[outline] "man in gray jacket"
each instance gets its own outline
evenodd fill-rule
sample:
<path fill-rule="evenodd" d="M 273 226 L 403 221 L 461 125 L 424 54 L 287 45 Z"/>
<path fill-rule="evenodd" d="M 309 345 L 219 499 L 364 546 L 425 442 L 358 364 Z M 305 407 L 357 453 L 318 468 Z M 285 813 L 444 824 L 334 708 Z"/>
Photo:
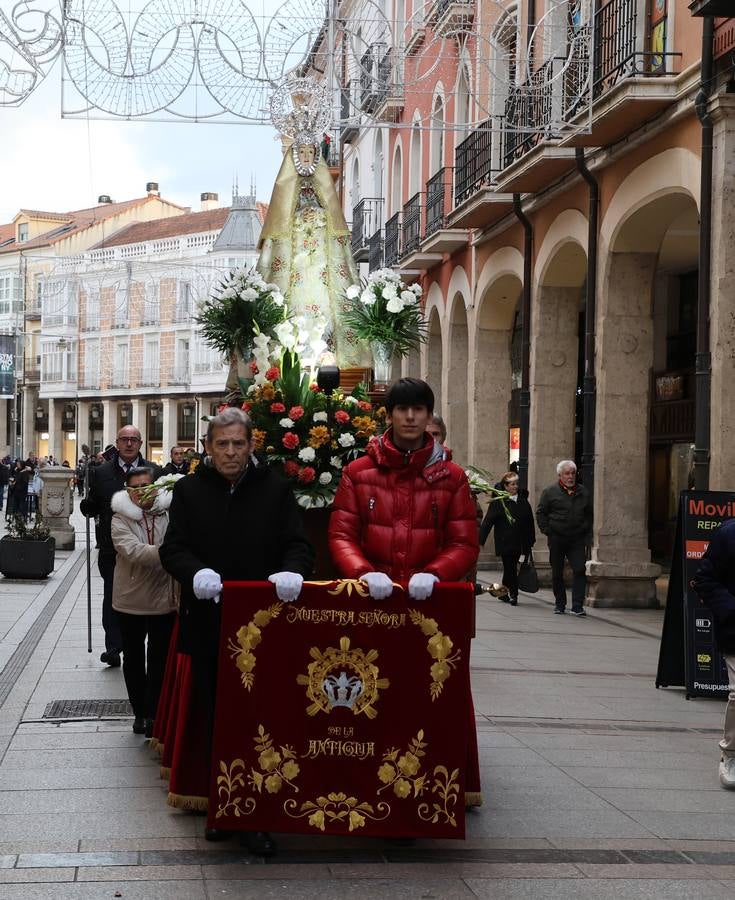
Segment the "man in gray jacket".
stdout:
<path fill-rule="evenodd" d="M 577 482 L 577 467 L 573 460 L 561 460 L 557 466 L 558 482 L 544 489 L 539 499 L 536 514 L 536 520 L 541 531 L 547 536 L 552 574 L 552 585 L 555 598 L 555 613 L 562 614 L 566 611 L 566 591 L 564 583 L 564 560 L 568 560 L 573 573 L 572 596 L 572 614 L 583 618 L 586 614 L 583 606 L 586 594 L 586 579 L 585 572 L 586 556 L 585 547 L 590 542 L 593 520 L 592 499 L 586 487 Z"/>

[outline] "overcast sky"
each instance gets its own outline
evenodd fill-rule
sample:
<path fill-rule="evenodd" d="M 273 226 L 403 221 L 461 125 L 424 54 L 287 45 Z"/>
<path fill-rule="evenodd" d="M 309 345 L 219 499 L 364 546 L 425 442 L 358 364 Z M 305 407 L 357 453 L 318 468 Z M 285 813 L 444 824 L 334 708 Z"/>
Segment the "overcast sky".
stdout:
<path fill-rule="evenodd" d="M 20 108 L 0 108 L 0 223 L 10 221 L 20 208 L 66 211 L 95 205 L 99 194 L 109 194 L 115 202 L 144 195 L 146 182 L 157 181 L 163 197 L 198 211 L 200 192 L 217 191 L 221 206 L 230 204 L 234 174 L 238 174 L 241 194 L 248 191 L 251 174 L 257 178 L 257 199 L 268 201 L 281 158 L 280 147 L 272 126 L 123 122 L 61 118 L 61 87 L 60 64 L 58 60 L 46 79 Z"/>

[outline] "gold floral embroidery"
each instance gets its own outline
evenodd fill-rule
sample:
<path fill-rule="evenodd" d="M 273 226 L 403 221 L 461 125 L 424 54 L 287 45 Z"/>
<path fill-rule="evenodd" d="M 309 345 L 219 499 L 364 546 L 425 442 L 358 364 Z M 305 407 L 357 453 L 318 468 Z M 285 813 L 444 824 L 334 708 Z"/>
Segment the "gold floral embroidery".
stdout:
<path fill-rule="evenodd" d="M 419 797 L 423 793 L 427 776 L 421 773 L 421 758 L 425 756 L 425 748 L 429 745 L 423 740 L 425 731 L 419 730 L 416 736 L 411 740 L 405 753 L 401 754 L 400 750 L 394 748 L 386 752 L 382 758 L 383 762 L 378 771 L 378 777 L 384 786 L 378 789 L 377 794 L 391 788 L 397 797 L 404 799 L 410 796 Z"/>
<path fill-rule="evenodd" d="M 440 802 L 420 804 L 418 808 L 419 817 L 427 822 L 457 825 L 454 809 L 458 801 L 459 784 L 458 779 L 459 769 L 454 769 L 451 774 L 445 766 L 436 766 L 433 772 L 435 779 L 431 790 L 432 794 L 438 795 Z"/>
<path fill-rule="evenodd" d="M 262 638 L 262 629 L 281 613 L 283 603 L 277 603 L 266 609 L 257 611 L 250 622 L 238 630 L 236 636 L 236 642 L 229 638 L 227 648 L 241 674 L 241 682 L 249 692 L 254 684 L 254 670 L 256 662 L 254 650 Z"/>
<path fill-rule="evenodd" d="M 432 682 L 430 686 L 430 694 L 433 702 L 442 693 L 443 683 L 447 680 L 461 658 L 461 651 L 457 651 L 452 655 L 453 643 L 450 637 L 441 632 L 435 619 L 428 618 L 416 609 L 408 609 L 409 615 L 412 623 L 420 627 L 424 635 L 428 636 L 427 649 L 429 654 L 435 661 L 430 668 Z"/>
<path fill-rule="evenodd" d="M 252 789 L 262 793 L 264 787 L 269 794 L 276 794 L 286 785 L 298 793 L 299 789 L 293 782 L 300 772 L 300 767 L 296 760 L 296 754 L 289 745 L 281 745 L 280 752 L 275 749 L 270 735 L 265 732 L 263 725 L 258 725 L 258 734 L 254 739 L 255 750 L 258 754 L 258 764 L 261 771 L 251 768 L 251 772 L 248 776 L 248 782 Z"/>
<path fill-rule="evenodd" d="M 219 764 L 221 774 L 217 777 L 217 788 L 220 802 L 214 818 L 219 818 L 225 815 L 231 815 L 237 817 L 251 814 L 256 807 L 256 801 L 250 797 L 245 799 L 241 796 L 232 797 L 239 788 L 244 788 L 244 761 L 238 758 L 232 761 L 229 767 L 223 760 Z"/>
<path fill-rule="evenodd" d="M 369 802 L 358 802 L 357 798 L 342 792 L 332 792 L 324 796 L 317 797 L 315 801 L 307 801 L 301 804 L 297 811 L 297 801 L 292 799 L 284 802 L 284 811 L 292 818 L 308 818 L 308 824 L 324 832 L 326 825 L 347 825 L 347 830 L 351 832 L 364 826 L 367 818 L 373 821 L 381 821 L 388 817 L 391 811 L 389 804 L 380 801 L 375 808 Z"/>

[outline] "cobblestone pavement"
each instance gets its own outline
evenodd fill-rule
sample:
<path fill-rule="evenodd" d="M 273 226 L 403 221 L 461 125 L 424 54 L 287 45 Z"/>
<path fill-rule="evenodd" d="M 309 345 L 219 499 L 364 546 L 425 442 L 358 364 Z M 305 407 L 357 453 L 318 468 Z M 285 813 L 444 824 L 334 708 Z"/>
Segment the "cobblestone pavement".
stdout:
<path fill-rule="evenodd" d="M 654 689 L 661 611 L 592 610 L 586 619 L 552 615 L 550 594 L 523 595 L 515 608 L 486 596 L 478 601 L 478 630 L 472 660 L 485 807 L 469 814 L 466 842 L 418 841 L 408 846 L 377 840 L 282 836 L 280 854 L 269 862 L 248 855 L 236 842 L 211 846 L 202 839 L 203 818 L 168 809 L 156 761 L 145 742 L 131 731 L 129 719 L 62 721 L 43 719 L 46 706 L 53 700 L 125 698 L 122 675 L 99 664 L 101 582 L 93 566 L 94 653 L 87 653 L 83 519 L 76 514 L 77 550 L 57 553 L 57 569 L 46 583 L 16 583 L 0 578 L 0 898 L 100 898 L 200 900 L 223 897 L 354 898 L 706 898 L 735 897 L 735 795 L 721 789 L 717 780 L 718 736 L 724 707 L 719 701 L 685 700 L 682 691 Z"/>

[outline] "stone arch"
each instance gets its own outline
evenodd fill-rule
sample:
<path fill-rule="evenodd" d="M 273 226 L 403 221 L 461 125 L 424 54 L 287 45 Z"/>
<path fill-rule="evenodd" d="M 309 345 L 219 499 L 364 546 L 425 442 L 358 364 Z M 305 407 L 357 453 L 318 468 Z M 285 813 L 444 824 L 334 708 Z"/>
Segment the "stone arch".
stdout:
<path fill-rule="evenodd" d="M 642 163 L 626 177 L 615 192 L 606 211 L 601 224 L 601 243 L 606 247 L 616 247 L 616 253 L 628 250 L 645 250 L 650 247 L 659 229 L 654 221 L 650 223 L 653 227 L 644 247 L 628 247 L 620 241 L 620 233 L 626 223 L 633 215 L 644 212 L 652 202 L 682 195 L 687 196 L 699 207 L 700 195 L 700 160 L 692 151 L 680 147 L 666 150 Z"/>
<path fill-rule="evenodd" d="M 429 175 L 437 173 L 444 165 L 444 134 L 446 122 L 446 104 L 443 92 L 437 89 L 432 104 L 431 124 L 432 128 L 430 132 Z"/>
<path fill-rule="evenodd" d="M 688 221 L 691 237 L 688 250 L 695 269 L 698 255 L 698 160 L 696 180 L 691 165 L 694 155 L 682 149 L 668 150 L 647 161 L 630 174 L 614 195 L 602 226 L 597 305 L 595 518 L 590 591 L 596 605 L 623 600 L 634 605 L 657 605 L 654 580 L 659 568 L 651 564 L 649 521 L 659 516 L 656 505 L 662 492 L 666 496 L 668 485 L 657 491 L 652 487 L 659 471 L 652 467 L 651 423 L 652 419 L 651 372 L 657 370 L 656 347 L 666 343 L 666 320 L 672 296 L 662 281 L 661 261 L 666 257 L 676 266 L 677 226 Z M 652 485 L 651 498 L 641 491 L 619 491 L 621 482 Z M 618 574 L 624 570 L 636 572 L 636 577 L 623 580 Z"/>
<path fill-rule="evenodd" d="M 441 289 L 435 281 L 428 290 L 424 308 L 424 312 L 427 323 L 427 340 L 422 345 L 420 353 L 420 376 L 430 384 L 435 393 L 436 407 L 437 414 L 441 414 L 442 402 L 443 340 L 442 315 L 444 307 L 444 301 Z"/>
<path fill-rule="evenodd" d="M 529 456 L 528 488 L 532 496 L 538 496 L 545 485 L 554 479 L 555 464 L 562 458 L 575 458 L 579 423 L 577 419 L 578 364 L 580 348 L 580 312 L 583 308 L 588 264 L 586 251 L 588 226 L 586 218 L 577 209 L 567 209 L 554 220 L 539 248 L 535 265 L 537 276 L 531 308 L 531 318 Z"/>
<path fill-rule="evenodd" d="M 457 265 L 452 271 L 447 292 L 448 297 L 454 298 L 457 293 L 461 295 L 464 301 L 465 305 L 468 310 L 472 305 L 472 294 L 469 279 L 463 266 Z"/>
<path fill-rule="evenodd" d="M 385 167 L 384 154 L 384 147 L 382 130 L 378 128 L 376 131 L 373 156 L 373 197 L 381 200 L 384 196 L 385 185 L 384 178 Z M 381 220 L 376 224 L 383 226 L 385 215 L 385 205 L 384 201 L 381 205 L 382 209 Z"/>
<path fill-rule="evenodd" d="M 455 460 L 465 465 L 468 461 L 468 442 L 469 396 L 467 388 L 467 376 L 469 364 L 468 323 L 467 310 L 468 298 L 459 290 L 452 291 L 450 287 L 448 295 L 446 341 L 446 362 L 443 372 L 442 394 L 446 401 L 444 418 L 447 424 L 449 446 L 453 449 Z"/>
<path fill-rule="evenodd" d="M 522 257 L 512 248 L 502 248 L 490 257 L 482 271 L 475 297 L 474 324 L 470 340 L 470 352 L 468 385 L 473 411 L 469 423 L 468 437 L 471 449 L 471 462 L 499 476 L 507 469 L 509 458 L 509 429 L 511 424 L 509 399 L 512 387 L 511 347 L 514 322 L 522 290 Z"/>

